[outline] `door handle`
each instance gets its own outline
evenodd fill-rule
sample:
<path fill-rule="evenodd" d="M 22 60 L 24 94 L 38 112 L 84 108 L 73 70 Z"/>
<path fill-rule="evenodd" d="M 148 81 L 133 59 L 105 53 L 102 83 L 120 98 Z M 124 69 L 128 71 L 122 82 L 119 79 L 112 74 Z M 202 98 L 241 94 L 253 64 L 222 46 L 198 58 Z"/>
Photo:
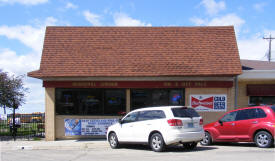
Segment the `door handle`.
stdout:
<path fill-rule="evenodd" d="M 235 126 L 235 123 L 231 123 L 232 126 Z"/>
<path fill-rule="evenodd" d="M 254 124 L 257 124 L 259 122 L 257 121 L 254 121 L 250 123 Z"/>
<path fill-rule="evenodd" d="M 150 124 L 145 124 L 148 125 L 152 125 Z"/>

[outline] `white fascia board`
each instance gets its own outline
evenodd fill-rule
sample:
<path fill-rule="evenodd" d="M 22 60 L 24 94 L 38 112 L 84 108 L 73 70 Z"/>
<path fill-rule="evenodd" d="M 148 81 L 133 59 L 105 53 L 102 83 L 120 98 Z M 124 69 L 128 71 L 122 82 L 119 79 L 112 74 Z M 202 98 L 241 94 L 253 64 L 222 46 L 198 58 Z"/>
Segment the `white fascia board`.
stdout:
<path fill-rule="evenodd" d="M 275 70 L 243 70 L 243 73 L 242 74 L 238 76 L 239 81 L 246 80 L 275 80 Z"/>

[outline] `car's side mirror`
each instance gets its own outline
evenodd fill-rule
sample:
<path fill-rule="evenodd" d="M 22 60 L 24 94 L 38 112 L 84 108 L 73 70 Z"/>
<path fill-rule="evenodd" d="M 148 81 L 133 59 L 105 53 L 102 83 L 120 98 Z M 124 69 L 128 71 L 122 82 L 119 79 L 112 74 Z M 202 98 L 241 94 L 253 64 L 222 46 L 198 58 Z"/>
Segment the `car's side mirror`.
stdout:
<path fill-rule="evenodd" d="M 217 121 L 219 122 L 221 126 L 223 126 L 223 122 L 221 120 Z"/>
<path fill-rule="evenodd" d="M 120 124 L 124 123 L 123 122 L 123 120 L 119 119 L 118 122 Z"/>

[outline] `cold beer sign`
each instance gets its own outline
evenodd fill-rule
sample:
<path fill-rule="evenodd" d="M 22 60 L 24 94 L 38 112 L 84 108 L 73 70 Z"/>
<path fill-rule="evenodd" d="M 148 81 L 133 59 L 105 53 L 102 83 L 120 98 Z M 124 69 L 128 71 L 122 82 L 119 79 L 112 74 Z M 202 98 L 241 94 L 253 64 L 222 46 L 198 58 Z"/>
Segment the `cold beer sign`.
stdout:
<path fill-rule="evenodd" d="M 191 107 L 195 109 L 197 111 L 206 111 L 213 112 L 226 111 L 227 107 L 227 96 L 225 95 L 190 95 L 190 97 Z"/>

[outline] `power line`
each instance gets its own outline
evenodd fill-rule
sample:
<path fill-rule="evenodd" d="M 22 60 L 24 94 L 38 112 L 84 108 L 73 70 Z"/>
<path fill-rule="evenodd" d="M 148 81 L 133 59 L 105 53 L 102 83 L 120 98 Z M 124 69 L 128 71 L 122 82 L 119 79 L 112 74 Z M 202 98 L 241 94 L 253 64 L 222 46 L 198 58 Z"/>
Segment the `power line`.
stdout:
<path fill-rule="evenodd" d="M 271 36 L 271 33 L 269 37 L 263 37 L 263 39 L 265 39 L 269 41 L 269 46 L 268 59 L 269 63 L 271 60 L 271 42 L 274 38 L 275 40 L 275 38 Z"/>

